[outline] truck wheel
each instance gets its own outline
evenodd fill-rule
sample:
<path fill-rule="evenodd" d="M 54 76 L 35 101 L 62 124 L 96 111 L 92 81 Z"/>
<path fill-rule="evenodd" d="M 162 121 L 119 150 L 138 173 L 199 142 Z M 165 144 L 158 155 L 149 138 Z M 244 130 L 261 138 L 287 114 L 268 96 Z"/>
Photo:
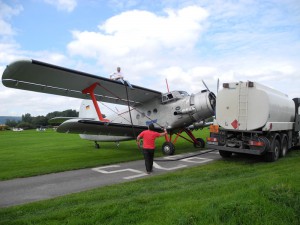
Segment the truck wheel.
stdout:
<path fill-rule="evenodd" d="M 205 143 L 203 139 L 201 138 L 197 138 L 195 139 L 199 142 L 198 143 L 194 142 L 194 147 L 197 148 L 204 148 L 205 147 Z"/>
<path fill-rule="evenodd" d="M 287 153 L 288 149 L 288 145 L 287 136 L 285 135 L 283 135 L 281 143 L 281 149 L 279 157 L 285 157 Z"/>
<path fill-rule="evenodd" d="M 175 152 L 175 145 L 174 147 L 173 143 L 169 142 L 164 142 L 164 144 L 162 146 L 162 151 L 164 155 L 173 155 Z"/>
<path fill-rule="evenodd" d="M 280 144 L 278 140 L 276 139 L 275 138 L 272 142 L 270 151 L 266 153 L 265 158 L 266 161 L 269 162 L 273 162 L 277 160 L 278 160 L 280 152 Z"/>
<path fill-rule="evenodd" d="M 232 152 L 225 151 L 221 150 L 219 150 L 219 154 L 224 158 L 228 158 L 231 157 L 232 153 Z"/>

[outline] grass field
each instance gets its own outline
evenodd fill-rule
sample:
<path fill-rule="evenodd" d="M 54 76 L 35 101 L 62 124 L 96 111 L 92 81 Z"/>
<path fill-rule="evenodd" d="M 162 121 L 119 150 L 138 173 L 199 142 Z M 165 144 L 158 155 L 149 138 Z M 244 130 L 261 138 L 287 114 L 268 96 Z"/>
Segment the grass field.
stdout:
<path fill-rule="evenodd" d="M 121 162 L 142 159 L 142 156 L 137 147 L 135 141 L 131 141 L 121 142 L 118 149 L 114 143 L 100 143 L 101 149 L 95 149 L 93 142 L 80 139 L 78 134 L 61 134 L 48 129 L 46 132 L 38 132 L 34 130 L 27 130 L 29 131 L 18 132 L 6 131 L 0 132 L 0 180 L 5 180 L 20 177 L 25 177 L 76 169 L 87 168 Z M 176 146 L 176 153 L 180 153 L 198 150 L 194 148 L 192 144 L 180 138 Z M 160 149 L 165 138 L 161 138 L 156 141 L 157 147 L 156 156 L 161 156 L 162 154 Z M 196 137 L 203 137 L 208 135 L 208 129 L 195 131 Z"/>
<path fill-rule="evenodd" d="M 211 164 L 178 171 L 173 173 L 141 179 L 137 181 L 115 185 L 53 199 L 5 209 L 0 209 L 0 224 L 114 224 L 161 224 L 165 225 L 172 224 L 206 224 L 278 225 L 300 225 L 300 151 L 292 151 L 286 157 L 274 163 L 266 163 L 256 158 L 235 158 L 228 160 L 222 160 Z"/>
<path fill-rule="evenodd" d="M 287 157 L 281 159 L 273 163 L 266 163 L 258 157 L 235 156 L 228 160 L 222 160 L 206 165 L 181 170 L 163 175 L 153 176 L 131 182 L 114 185 L 43 201 L 12 207 L 0 209 L 0 224 L 123 224 L 173 224 L 206 224 L 278 225 L 300 225 L 300 150 L 295 150 L 288 153 Z M 74 168 L 88 167 L 117 161 L 133 160 L 141 157 L 133 142 L 124 142 L 118 151 L 112 143 L 104 143 L 101 150 L 95 150 L 92 143 L 78 139 L 77 135 L 64 135 L 53 132 L 39 133 L 34 131 L 20 133 L 0 132 L 1 172 L 2 180 L 11 177 L 59 171 Z M 182 141 L 178 143 L 177 152 L 195 150 L 190 144 Z"/>

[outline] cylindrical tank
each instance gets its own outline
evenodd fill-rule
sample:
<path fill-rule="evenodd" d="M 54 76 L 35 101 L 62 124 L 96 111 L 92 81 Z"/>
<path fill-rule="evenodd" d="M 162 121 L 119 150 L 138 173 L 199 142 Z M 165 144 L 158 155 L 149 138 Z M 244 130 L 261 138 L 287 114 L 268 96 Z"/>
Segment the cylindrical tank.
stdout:
<path fill-rule="evenodd" d="M 294 122 L 295 116 L 295 105 L 292 99 L 289 99 L 288 96 L 278 91 L 255 82 L 248 82 L 227 83 L 223 84 L 223 89 L 219 91 L 217 98 L 216 109 L 216 120 L 221 127 L 229 129 L 242 130 L 257 130 L 263 127 L 266 123 L 271 122 L 281 123 L 288 122 Z"/>

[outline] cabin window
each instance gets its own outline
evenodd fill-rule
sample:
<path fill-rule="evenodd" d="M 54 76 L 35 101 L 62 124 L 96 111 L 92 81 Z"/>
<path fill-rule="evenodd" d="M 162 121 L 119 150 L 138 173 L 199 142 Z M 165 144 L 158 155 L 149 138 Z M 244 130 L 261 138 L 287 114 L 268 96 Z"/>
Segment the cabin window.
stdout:
<path fill-rule="evenodd" d="M 154 110 L 153 108 L 153 113 L 156 114 L 157 114 L 158 110 L 155 108 Z"/>
<path fill-rule="evenodd" d="M 150 116 L 151 115 L 151 111 L 149 109 L 147 112 L 147 116 Z"/>
<path fill-rule="evenodd" d="M 143 113 L 145 112 L 141 113 L 142 118 L 146 117 L 145 116 L 145 113 Z"/>
<path fill-rule="evenodd" d="M 140 118 L 140 114 L 137 114 L 136 117 L 137 120 L 141 119 Z"/>

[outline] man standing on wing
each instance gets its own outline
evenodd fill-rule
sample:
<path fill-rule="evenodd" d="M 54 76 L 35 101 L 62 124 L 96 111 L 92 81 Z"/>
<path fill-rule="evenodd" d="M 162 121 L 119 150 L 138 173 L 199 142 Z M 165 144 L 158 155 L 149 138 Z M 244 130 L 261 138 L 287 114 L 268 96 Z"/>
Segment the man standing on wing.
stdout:
<path fill-rule="evenodd" d="M 153 166 L 153 162 L 155 147 L 155 139 L 159 137 L 163 136 L 167 134 L 166 130 L 165 128 L 163 133 L 159 133 L 155 131 L 154 130 L 154 126 L 155 125 L 151 124 L 148 126 L 148 130 L 146 130 L 140 133 L 137 138 L 137 143 L 139 147 L 140 145 L 140 139 L 143 139 L 143 153 L 145 161 L 146 170 L 149 175 L 152 171 Z"/>

